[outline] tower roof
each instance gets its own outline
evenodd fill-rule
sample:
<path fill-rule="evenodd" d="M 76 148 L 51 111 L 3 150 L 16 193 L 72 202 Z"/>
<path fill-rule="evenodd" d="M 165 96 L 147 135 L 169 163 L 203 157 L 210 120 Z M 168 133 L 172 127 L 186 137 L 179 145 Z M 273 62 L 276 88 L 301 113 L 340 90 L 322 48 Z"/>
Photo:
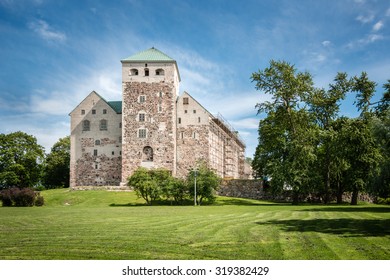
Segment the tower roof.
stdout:
<path fill-rule="evenodd" d="M 165 62 L 175 62 L 175 60 L 170 57 L 159 50 L 153 47 L 152 48 L 142 51 L 129 57 L 122 60 L 122 62 L 142 62 L 146 61 Z"/>

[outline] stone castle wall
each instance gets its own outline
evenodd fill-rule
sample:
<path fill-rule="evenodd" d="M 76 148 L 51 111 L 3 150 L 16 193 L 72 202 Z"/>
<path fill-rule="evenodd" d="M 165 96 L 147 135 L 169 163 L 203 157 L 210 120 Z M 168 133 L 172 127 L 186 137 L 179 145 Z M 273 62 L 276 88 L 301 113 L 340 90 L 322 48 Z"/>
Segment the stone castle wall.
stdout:
<path fill-rule="evenodd" d="M 223 180 L 220 187 L 218 191 L 218 195 L 222 196 L 242 198 L 255 199 L 265 199 L 265 195 L 262 184 L 262 181 L 256 180 L 242 180 L 239 179 L 235 180 Z"/>
<path fill-rule="evenodd" d="M 85 185 L 114 185 L 119 184 L 121 177 L 121 121 L 121 115 L 114 111 L 105 100 L 103 100 L 96 92 L 91 92 L 71 113 L 71 151 L 70 174 L 70 187 Z M 83 124 L 84 120 L 89 122 L 89 129 L 86 130 Z M 100 125 L 102 120 L 106 120 L 106 126 L 103 130 Z"/>
<path fill-rule="evenodd" d="M 140 166 L 151 168 L 164 168 L 176 173 L 176 121 L 175 123 L 176 115 L 175 105 L 176 99 L 176 88 L 172 85 L 162 81 L 157 83 L 135 82 L 124 83 L 122 110 L 123 135 L 122 148 L 123 161 L 122 162 L 122 182 L 126 182 L 128 177 Z M 146 137 L 142 138 L 139 134 L 141 129 L 146 130 Z M 152 157 L 146 155 L 146 148 L 152 153 Z M 141 120 L 140 114 L 145 118 Z"/>

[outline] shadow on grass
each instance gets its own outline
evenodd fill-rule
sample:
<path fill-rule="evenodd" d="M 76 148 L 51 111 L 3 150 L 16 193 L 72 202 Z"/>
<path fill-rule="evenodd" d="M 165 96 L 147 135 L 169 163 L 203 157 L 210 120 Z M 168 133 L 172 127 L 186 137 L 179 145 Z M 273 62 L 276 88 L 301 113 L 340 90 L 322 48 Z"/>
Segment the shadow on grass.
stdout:
<path fill-rule="evenodd" d="M 248 200 L 237 198 L 231 198 L 224 200 L 218 200 L 213 203 L 206 201 L 202 202 L 202 206 L 225 206 L 229 205 L 229 206 L 233 205 L 238 206 L 291 206 L 291 203 L 278 203 L 263 201 L 252 200 Z M 193 206 L 194 203 L 193 200 L 187 200 L 179 204 L 173 201 L 165 201 L 157 200 L 159 201 L 154 201 L 152 205 L 149 205 L 145 203 L 121 203 L 123 204 L 113 203 L 109 204 L 110 207 L 127 207 L 150 206 Z"/>
<path fill-rule="evenodd" d="M 339 235 L 344 235 L 344 237 L 374 236 L 385 236 L 390 235 L 390 219 L 326 219 L 304 220 L 296 220 L 274 220 L 263 222 L 257 222 L 258 225 L 274 225 L 279 227 L 286 232 L 316 232 Z"/>
<path fill-rule="evenodd" d="M 365 207 L 355 206 L 345 205 L 347 206 L 342 206 L 336 207 L 332 206 L 328 206 L 317 208 L 303 209 L 300 211 L 320 212 L 361 212 L 382 213 L 390 213 L 390 207 L 382 206 L 375 206 Z"/>
<path fill-rule="evenodd" d="M 291 203 L 280 203 L 269 201 L 271 202 L 266 201 L 252 200 L 247 199 L 233 198 L 229 197 L 229 199 L 223 200 L 218 200 L 212 205 L 221 206 L 228 205 L 247 206 L 291 206 Z"/>

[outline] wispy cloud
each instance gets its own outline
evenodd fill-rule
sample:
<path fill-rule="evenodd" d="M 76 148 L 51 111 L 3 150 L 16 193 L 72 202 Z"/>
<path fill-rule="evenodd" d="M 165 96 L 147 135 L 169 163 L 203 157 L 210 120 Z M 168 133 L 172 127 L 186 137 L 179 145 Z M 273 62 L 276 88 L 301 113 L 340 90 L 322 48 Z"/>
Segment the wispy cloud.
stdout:
<path fill-rule="evenodd" d="M 45 40 L 50 41 L 64 42 L 66 39 L 67 38 L 65 34 L 59 31 L 54 30 L 46 21 L 42 20 L 36 20 L 28 23 L 28 27 L 42 38 Z"/>
<path fill-rule="evenodd" d="M 373 21 L 375 17 L 374 13 L 370 12 L 368 12 L 368 13 L 364 15 L 360 15 L 356 17 L 356 20 L 364 24 L 365 24 L 369 23 Z"/>
<path fill-rule="evenodd" d="M 384 24 L 383 21 L 378 21 L 373 27 L 373 31 L 376 32 L 383 28 Z"/>

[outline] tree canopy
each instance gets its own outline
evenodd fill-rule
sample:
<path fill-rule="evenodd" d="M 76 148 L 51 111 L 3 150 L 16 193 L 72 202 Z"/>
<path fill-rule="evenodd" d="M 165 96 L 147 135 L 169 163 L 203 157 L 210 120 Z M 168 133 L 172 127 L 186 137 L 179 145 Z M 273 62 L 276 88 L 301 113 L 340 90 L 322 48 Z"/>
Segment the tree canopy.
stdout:
<path fill-rule="evenodd" d="M 272 100 L 256 104 L 259 113 L 266 113 L 265 118 L 259 121 L 259 141 L 252 164 L 254 170 L 258 177 L 269 178 L 272 191 L 292 190 L 294 203 L 309 194 L 319 196 L 322 201 L 328 203 L 335 195 L 340 203 L 343 191 L 352 191 L 351 203 L 356 205 L 359 191 L 372 191 L 375 185 L 378 193 L 389 194 L 388 147 L 385 143 L 389 114 L 390 79 L 384 86 L 385 92 L 379 102 L 372 102 L 377 84 L 369 79 L 367 73 L 349 78 L 346 73 L 338 73 L 328 89 L 314 87 L 310 73 L 300 72 L 288 62 L 271 60 L 269 67 L 252 74 L 252 81 L 256 83 L 255 87 L 262 94 L 271 94 Z M 355 93 L 355 104 L 360 114 L 357 118 L 339 117 L 340 103 L 347 95 Z M 383 182 L 386 186 L 378 188 L 378 181 Z"/>
<path fill-rule="evenodd" d="M 9 187 L 18 187 L 22 188 L 27 187 L 32 187 L 39 183 L 41 177 L 42 165 L 41 165 L 44 160 L 44 148 L 38 144 L 36 138 L 21 131 L 8 134 L 0 134 L 0 187 L 4 188 Z"/>

